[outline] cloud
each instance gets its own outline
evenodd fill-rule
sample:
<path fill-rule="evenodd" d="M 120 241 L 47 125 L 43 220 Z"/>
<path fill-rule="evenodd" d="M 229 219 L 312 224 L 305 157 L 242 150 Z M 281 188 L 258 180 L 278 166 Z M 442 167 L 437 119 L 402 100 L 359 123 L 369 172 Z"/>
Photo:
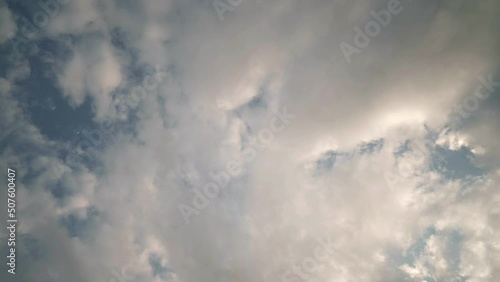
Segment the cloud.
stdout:
<path fill-rule="evenodd" d="M 500 275 L 498 265 L 498 180 L 497 91 L 466 119 L 454 120 L 455 107 L 473 92 L 479 75 L 490 75 L 497 67 L 496 17 L 499 7 L 494 0 L 479 3 L 439 1 L 401 1 L 405 8 L 348 64 L 338 45 L 354 38 L 354 28 L 373 20 L 371 13 L 387 7 L 387 1 L 278 1 L 266 2 L 244 1 L 220 20 L 210 1 L 180 3 L 149 0 L 135 3 L 110 1 L 71 1 L 63 6 L 32 42 L 39 51 L 20 54 L 8 53 L 0 84 L 2 170 L 14 165 L 18 170 L 20 263 L 24 263 L 17 281 L 111 281 L 124 274 L 128 281 L 284 281 L 283 274 L 313 256 L 320 239 L 331 238 L 333 251 L 319 271 L 307 273 L 311 281 L 446 281 L 450 280 L 493 281 Z M 55 100 L 69 104 L 75 110 L 60 117 L 72 121 L 88 104 L 86 133 L 110 124 L 114 129 L 99 146 L 87 135 L 68 132 L 69 139 L 43 134 L 31 119 L 31 109 L 25 103 L 27 80 L 50 82 L 54 90 L 40 89 Z M 297 117 L 248 163 L 191 223 L 186 225 L 178 204 L 192 202 L 195 190 L 211 181 L 210 172 L 223 171 L 229 161 L 246 159 L 244 150 L 283 106 Z M 165 77 L 142 95 L 133 96 L 134 89 L 153 76 L 157 66 Z M 457 157 L 470 166 L 460 167 L 458 177 L 448 177 Z M 0 12 L 14 15 L 22 12 L 12 4 Z M 80 157 L 68 162 L 68 149 Z M 45 69 L 38 67 L 36 58 L 43 57 Z M 11 49 L 7 37 L 0 47 Z M 290 276 L 289 281 L 300 281 L 300 275 Z"/>
<path fill-rule="evenodd" d="M 3 4 L 1 5 L 0 6 L 0 16 L 1 20 L 0 25 L 0 44 L 3 43 L 9 39 L 15 34 L 16 30 L 16 25 L 13 17 L 9 9 Z"/>
<path fill-rule="evenodd" d="M 97 119 L 103 117 L 111 104 L 112 98 L 112 92 L 119 86 L 122 81 L 121 66 L 119 61 L 109 44 L 97 41 L 93 44 L 88 42 L 82 46 L 77 46 L 74 54 L 59 76 L 59 82 L 62 88 L 64 95 L 70 96 L 70 100 L 75 106 L 82 105 L 87 94 L 92 97 L 95 102 Z"/>

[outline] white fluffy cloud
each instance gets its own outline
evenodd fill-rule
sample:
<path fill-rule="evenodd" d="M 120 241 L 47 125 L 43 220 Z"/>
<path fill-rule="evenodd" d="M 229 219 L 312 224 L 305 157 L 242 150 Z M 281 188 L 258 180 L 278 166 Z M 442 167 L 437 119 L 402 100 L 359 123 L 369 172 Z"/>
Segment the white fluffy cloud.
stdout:
<path fill-rule="evenodd" d="M 112 92 L 119 86 L 122 81 L 121 66 L 119 60 L 109 44 L 100 41 L 93 43 L 86 42 L 75 48 L 74 54 L 63 70 L 59 78 L 59 82 L 62 88 L 64 94 L 69 96 L 71 102 L 77 106 L 83 103 L 87 94 L 92 97 L 96 110 L 96 117 L 101 118 L 110 107 L 112 100 Z"/>
<path fill-rule="evenodd" d="M 22 155 L 8 146 L 2 152 L 2 168 L 15 165 L 28 182 L 19 181 L 19 215 L 23 220 L 18 233 L 37 240 L 44 257 L 25 263 L 18 281 L 111 281 L 124 274 L 131 281 L 301 281 L 297 270 L 306 257 L 312 257 L 319 240 L 330 238 L 335 250 L 321 269 L 306 275 L 309 281 L 496 281 L 500 277 L 499 204 L 498 135 L 495 130 L 499 104 L 494 95 L 457 128 L 450 125 L 454 110 L 477 84 L 477 76 L 494 72 L 498 53 L 495 25 L 499 5 L 493 0 L 479 3 L 440 1 L 400 1 L 404 8 L 377 37 L 348 63 L 339 47 L 340 42 L 353 42 L 355 26 L 364 27 L 372 18 L 369 11 L 385 9 L 388 1 L 244 1 L 219 19 L 210 1 L 182 3 L 151 0 L 132 3 L 72 0 L 52 19 L 41 36 L 64 43 L 70 56 L 53 57 L 55 82 L 68 104 L 77 107 L 90 98 L 93 121 L 111 123 L 115 129 L 110 136 L 95 132 L 78 140 L 101 138 L 106 145 L 92 146 L 98 153 L 85 155 L 85 161 L 70 163 L 60 154 L 61 148 L 77 146 L 42 135 L 16 101 L 17 77 L 23 77 L 19 65 L 0 81 L 2 105 L 2 128 L 22 123 L 24 129 L 5 140 L 33 148 Z M 192 206 L 193 198 L 212 180 L 210 173 L 222 171 L 232 162 L 241 163 L 241 172 L 186 224 L 178 206 L 182 203 Z M 472 163 L 482 169 L 482 174 L 452 179 L 439 170 L 437 148 L 457 152 L 462 148 L 472 151 Z M 246 150 L 283 106 L 296 117 L 265 146 L 255 148 L 255 158 L 247 162 Z M 128 102 L 132 92 L 157 66 L 168 75 L 133 103 Z M 319 169 L 319 160 L 330 163 Z"/>

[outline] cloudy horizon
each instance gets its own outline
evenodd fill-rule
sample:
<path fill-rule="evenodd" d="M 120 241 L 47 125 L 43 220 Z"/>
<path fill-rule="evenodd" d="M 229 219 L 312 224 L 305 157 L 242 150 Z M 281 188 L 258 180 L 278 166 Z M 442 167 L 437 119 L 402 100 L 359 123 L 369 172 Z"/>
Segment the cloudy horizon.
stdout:
<path fill-rule="evenodd" d="M 499 1 L 431 0 L 309 0 L 213 0 L 191 1 L 152 0 L 136 1 L 98 0 L 0 0 L 0 166 L 3 180 L 0 207 L 4 227 L 0 239 L 3 260 L 0 280 L 8 282 L 89 282 L 191 282 L 334 281 L 497 282 L 500 278 L 500 136 Z"/>

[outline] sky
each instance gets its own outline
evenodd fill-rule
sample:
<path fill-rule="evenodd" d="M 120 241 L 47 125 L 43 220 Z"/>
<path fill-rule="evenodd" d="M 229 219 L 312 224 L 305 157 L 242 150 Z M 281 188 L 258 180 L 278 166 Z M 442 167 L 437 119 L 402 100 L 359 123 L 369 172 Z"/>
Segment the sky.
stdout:
<path fill-rule="evenodd" d="M 130 1 L 108 0 L 0 0 L 0 167 L 1 175 L 0 212 L 3 226 L 8 226 L 8 170 L 15 170 L 15 197 L 16 233 L 0 228 L 1 281 L 24 282 L 200 282 L 233 282 L 302 281 L 321 282 L 407 281 L 416 282 L 495 282 L 500 280 L 500 69 L 500 1 L 432 0 L 213 0 L 183 1 L 159 0 Z M 15 275 L 9 262 L 11 236 L 15 236 Z"/>

